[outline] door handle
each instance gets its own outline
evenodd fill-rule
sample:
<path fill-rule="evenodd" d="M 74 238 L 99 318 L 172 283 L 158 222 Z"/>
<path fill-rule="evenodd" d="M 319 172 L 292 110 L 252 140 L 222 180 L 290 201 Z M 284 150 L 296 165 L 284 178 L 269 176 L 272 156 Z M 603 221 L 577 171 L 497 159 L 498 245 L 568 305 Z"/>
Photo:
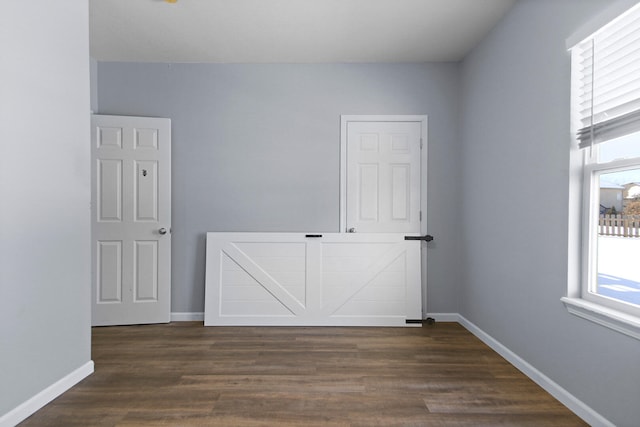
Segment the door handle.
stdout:
<path fill-rule="evenodd" d="M 434 240 L 434 237 L 430 235 L 427 235 L 423 236 L 406 236 L 405 235 L 404 240 L 419 240 L 423 241 L 430 242 Z"/>
<path fill-rule="evenodd" d="M 167 234 L 167 229 L 163 227 L 158 230 L 158 232 L 160 235 L 164 235 Z"/>

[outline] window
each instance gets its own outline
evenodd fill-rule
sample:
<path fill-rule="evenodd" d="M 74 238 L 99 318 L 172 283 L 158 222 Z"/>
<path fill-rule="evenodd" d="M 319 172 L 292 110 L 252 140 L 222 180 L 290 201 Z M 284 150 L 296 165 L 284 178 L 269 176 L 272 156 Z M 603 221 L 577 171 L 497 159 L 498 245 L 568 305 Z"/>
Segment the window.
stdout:
<path fill-rule="evenodd" d="M 637 5 L 572 48 L 572 108 L 573 126 L 582 158 L 582 237 L 580 287 L 579 295 L 565 299 L 570 312 L 580 305 L 598 313 L 596 321 L 605 324 L 604 318 L 615 318 L 633 326 L 629 334 L 640 338 L 640 5 Z"/>

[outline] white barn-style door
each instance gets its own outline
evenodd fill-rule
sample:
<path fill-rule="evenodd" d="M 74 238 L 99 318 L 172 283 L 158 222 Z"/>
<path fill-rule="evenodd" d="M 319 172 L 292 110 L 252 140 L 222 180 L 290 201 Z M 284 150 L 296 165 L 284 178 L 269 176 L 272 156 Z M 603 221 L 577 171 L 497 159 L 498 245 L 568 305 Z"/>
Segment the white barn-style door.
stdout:
<path fill-rule="evenodd" d="M 92 222 L 93 240 L 92 322 L 93 326 L 156 323 L 165 323 L 170 321 L 171 267 L 171 126 L 170 119 L 121 116 L 93 115 L 92 120 Z"/>
<path fill-rule="evenodd" d="M 236 325 L 307 326 L 406 326 L 408 320 L 419 320 L 421 316 L 420 287 L 420 254 L 418 242 L 406 241 L 402 235 L 387 233 L 370 234 L 366 233 L 207 233 L 206 257 L 205 326 Z"/>

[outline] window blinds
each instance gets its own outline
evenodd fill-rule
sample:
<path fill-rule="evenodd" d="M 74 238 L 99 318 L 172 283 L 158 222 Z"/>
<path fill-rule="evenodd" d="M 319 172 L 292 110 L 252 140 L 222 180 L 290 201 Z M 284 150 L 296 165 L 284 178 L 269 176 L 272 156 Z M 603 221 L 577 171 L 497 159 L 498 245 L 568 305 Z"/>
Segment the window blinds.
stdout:
<path fill-rule="evenodd" d="M 578 123 L 577 137 L 580 149 L 640 130 L 640 4 L 604 27 L 589 38 L 572 48 L 574 71 L 574 79 L 578 79 L 574 99 L 574 111 Z"/>

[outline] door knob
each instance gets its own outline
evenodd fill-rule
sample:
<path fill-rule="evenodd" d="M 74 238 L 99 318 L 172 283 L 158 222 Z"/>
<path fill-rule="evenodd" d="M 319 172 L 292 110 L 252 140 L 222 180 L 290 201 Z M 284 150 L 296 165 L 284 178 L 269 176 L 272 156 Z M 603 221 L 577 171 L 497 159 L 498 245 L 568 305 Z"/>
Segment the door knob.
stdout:
<path fill-rule="evenodd" d="M 158 233 L 161 235 L 165 235 L 167 233 L 167 229 L 163 227 L 158 230 Z"/>

